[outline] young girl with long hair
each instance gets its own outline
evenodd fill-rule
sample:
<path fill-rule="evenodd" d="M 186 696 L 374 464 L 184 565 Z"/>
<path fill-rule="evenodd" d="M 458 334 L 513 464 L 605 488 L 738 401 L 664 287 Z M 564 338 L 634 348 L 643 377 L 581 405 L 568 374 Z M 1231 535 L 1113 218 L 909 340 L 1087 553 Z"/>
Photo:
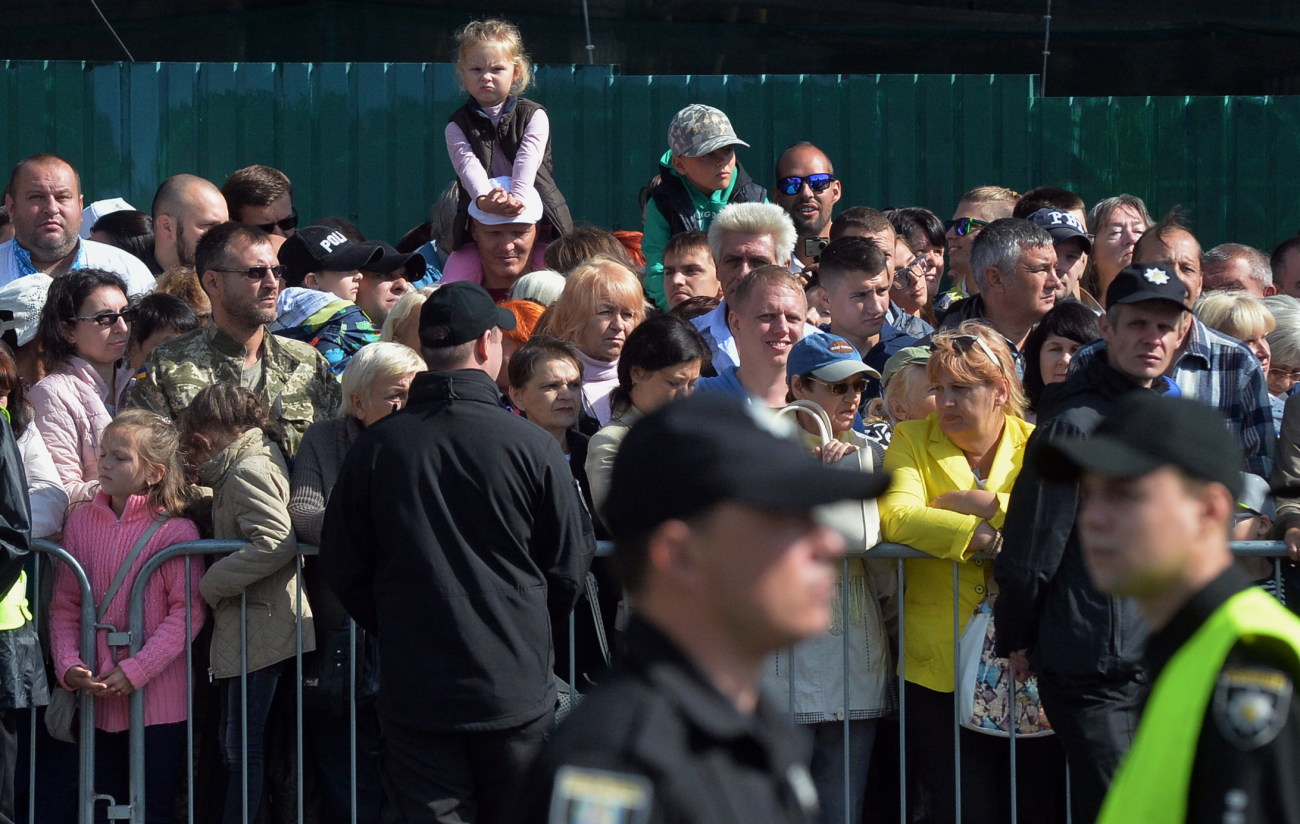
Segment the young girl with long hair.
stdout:
<path fill-rule="evenodd" d="M 144 592 L 143 645 L 135 655 L 109 646 L 107 629 L 96 629 L 96 659 L 83 662 L 79 648 L 82 596 L 76 578 L 66 565 L 58 565 L 50 611 L 51 648 L 56 673 L 63 687 L 95 696 L 96 791 L 109 794 L 120 804 L 128 803 L 128 737 L 130 693 L 144 690 L 145 721 L 146 821 L 170 822 L 176 786 L 184 764 L 185 726 L 189 710 L 184 652 L 205 621 L 197 574 L 188 576 L 186 560 L 178 556 L 163 563 L 150 578 Z M 198 527 L 183 515 L 191 497 L 182 468 L 177 430 L 167 419 L 143 410 L 125 410 L 105 428 L 99 444 L 98 491 L 93 499 L 73 508 L 64 527 L 63 545 L 88 574 L 97 607 L 98 623 L 124 631 L 129 628 L 128 602 L 136 577 L 148 560 L 174 544 L 199 539 Z"/>

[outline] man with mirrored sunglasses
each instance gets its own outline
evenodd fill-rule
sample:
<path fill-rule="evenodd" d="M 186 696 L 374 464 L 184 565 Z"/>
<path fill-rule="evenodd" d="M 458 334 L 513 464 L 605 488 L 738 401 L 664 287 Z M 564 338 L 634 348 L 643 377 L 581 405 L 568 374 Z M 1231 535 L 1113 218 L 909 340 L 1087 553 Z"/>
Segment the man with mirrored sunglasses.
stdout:
<path fill-rule="evenodd" d="M 1019 194 L 1011 190 L 996 186 L 981 186 L 964 193 L 954 212 L 953 218 L 945 223 L 945 233 L 948 240 L 948 273 L 951 283 L 949 292 L 936 298 L 935 306 L 940 315 L 954 302 L 965 296 L 976 294 L 980 289 L 971 270 L 970 255 L 973 243 L 981 230 L 997 219 L 1011 217 Z"/>
<path fill-rule="evenodd" d="M 802 141 L 787 148 L 778 159 L 775 169 L 776 184 L 771 191 L 771 200 L 788 213 L 796 228 L 797 238 L 791 267 L 796 273 L 813 264 L 821 247 L 828 241 L 833 206 L 841 197 L 841 182 L 835 177 L 831 161 L 821 150 L 808 141 Z"/>
<path fill-rule="evenodd" d="M 236 382 L 263 398 L 272 416 L 282 426 L 287 449 L 292 456 L 308 426 L 316 420 L 334 415 L 340 403 L 340 386 L 323 355 L 308 344 L 270 334 L 266 325 L 276 319 L 280 277 L 283 272 L 267 234 L 257 227 L 228 221 L 208 231 L 196 246 L 195 258 L 201 284 L 211 303 L 212 322 L 158 346 L 139 371 L 127 397 L 127 406 L 145 408 L 174 420 L 202 388 L 223 381 Z"/>

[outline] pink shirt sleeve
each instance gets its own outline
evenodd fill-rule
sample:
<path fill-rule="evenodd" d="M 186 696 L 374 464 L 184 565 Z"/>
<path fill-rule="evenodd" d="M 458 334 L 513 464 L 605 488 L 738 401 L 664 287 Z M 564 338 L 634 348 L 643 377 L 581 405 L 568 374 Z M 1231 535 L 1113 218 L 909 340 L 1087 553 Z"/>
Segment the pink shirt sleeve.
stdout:
<path fill-rule="evenodd" d="M 512 172 L 512 192 L 519 194 L 521 198 L 533 190 L 537 172 L 542 162 L 550 137 L 549 119 L 545 110 L 538 108 L 533 115 L 526 128 L 514 161 Z"/>
<path fill-rule="evenodd" d="M 150 632 L 137 655 L 121 660 L 118 664 L 135 689 L 139 689 L 159 674 L 180 655 L 204 624 L 204 601 L 199 591 L 199 581 L 205 568 L 201 557 L 192 558 L 189 581 L 186 575 L 186 558 L 176 557 L 164 563 L 155 574 L 161 578 L 163 584 L 160 596 L 165 599 L 165 618 Z M 196 526 L 188 519 L 175 519 L 158 533 L 153 538 L 147 556 L 151 556 L 174 544 L 196 540 L 200 537 Z M 190 598 L 191 634 L 186 634 L 186 592 L 188 588 Z M 147 598 L 157 597 L 151 593 L 146 593 Z"/>
<path fill-rule="evenodd" d="M 445 130 L 445 139 L 450 160 L 463 187 L 469 192 L 471 201 L 490 192 L 492 188 L 487 172 L 474 154 L 473 150 L 460 127 L 455 122 L 449 122 Z"/>

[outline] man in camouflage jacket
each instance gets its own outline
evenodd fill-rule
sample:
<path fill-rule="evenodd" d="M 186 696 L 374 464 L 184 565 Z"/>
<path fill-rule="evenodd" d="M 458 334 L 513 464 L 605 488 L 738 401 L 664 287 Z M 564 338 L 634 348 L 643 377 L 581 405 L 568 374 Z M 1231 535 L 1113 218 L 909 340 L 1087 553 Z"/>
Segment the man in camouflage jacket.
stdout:
<path fill-rule="evenodd" d="M 290 454 L 294 453 L 307 427 L 314 421 L 335 415 L 340 405 L 340 386 L 322 355 L 310 345 L 266 333 L 265 325 L 275 318 L 279 288 L 277 255 L 261 229 L 233 222 L 216 226 L 203 237 L 196 250 L 196 266 L 212 307 L 212 323 L 159 345 L 142 367 L 128 393 L 127 404 L 175 419 L 202 388 L 223 381 L 239 382 L 265 399 L 272 417 L 282 425 Z"/>

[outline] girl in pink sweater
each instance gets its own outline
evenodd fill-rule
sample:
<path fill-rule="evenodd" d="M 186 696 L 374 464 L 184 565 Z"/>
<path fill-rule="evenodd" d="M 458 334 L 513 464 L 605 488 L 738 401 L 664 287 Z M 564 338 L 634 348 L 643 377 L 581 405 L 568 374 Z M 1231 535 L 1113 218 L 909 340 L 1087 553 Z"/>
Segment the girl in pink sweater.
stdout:
<path fill-rule="evenodd" d="M 120 803 L 128 803 L 128 760 L 129 694 L 144 689 L 146 765 L 146 821 L 170 821 L 177 780 L 184 765 L 185 725 L 189 709 L 184 651 L 204 622 L 203 600 L 197 588 L 202 564 L 187 578 L 186 559 L 178 557 L 165 562 L 151 577 L 145 589 L 143 643 L 138 654 L 107 646 L 107 630 L 97 631 L 96 661 L 83 661 L 79 647 L 82 595 L 73 573 L 64 565 L 58 565 L 50 614 L 52 656 L 61 686 L 95 696 L 96 791 L 112 795 Z M 102 622 L 124 631 L 128 628 L 128 602 L 135 579 L 148 560 L 171 545 L 200 538 L 195 524 L 180 516 L 191 498 L 179 458 L 179 435 L 169 420 L 141 409 L 123 412 L 105 428 L 99 448 L 99 490 L 94 499 L 74 509 L 67 519 L 63 536 L 65 548 L 84 568 L 99 606 L 135 544 L 157 519 L 164 520 L 135 558 L 103 614 Z"/>

